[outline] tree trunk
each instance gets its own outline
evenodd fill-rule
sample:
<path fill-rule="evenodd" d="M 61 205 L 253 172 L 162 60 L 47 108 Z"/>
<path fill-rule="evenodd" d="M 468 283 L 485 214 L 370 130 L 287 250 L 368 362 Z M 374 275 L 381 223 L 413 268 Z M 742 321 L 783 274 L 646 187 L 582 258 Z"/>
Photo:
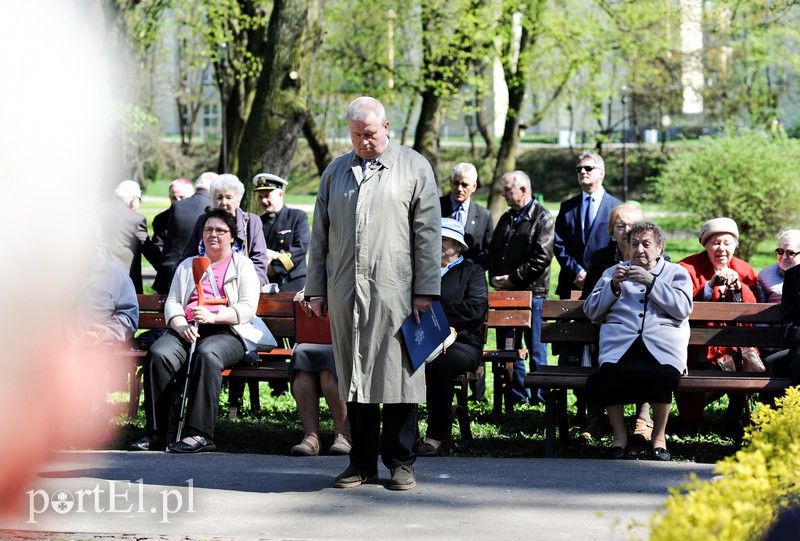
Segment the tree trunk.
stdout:
<path fill-rule="evenodd" d="M 303 125 L 308 114 L 305 76 L 308 72 L 311 48 L 306 46 L 309 10 L 309 0 L 278 0 L 274 2 L 268 26 L 263 68 L 257 80 L 252 106 L 245 124 L 241 142 L 239 142 L 235 172 L 245 184 L 246 191 L 242 207 L 249 210 L 257 208 L 250 181 L 251 177 L 260 172 L 269 172 L 287 178 L 291 170 L 291 163 Z"/>
<path fill-rule="evenodd" d="M 425 157 L 429 162 L 437 179 L 439 178 L 439 141 L 440 121 L 439 109 L 441 101 L 432 87 L 422 93 L 422 103 L 415 134 L 414 149 Z"/>
<path fill-rule="evenodd" d="M 483 156 L 484 160 L 491 158 L 494 152 L 493 149 L 493 141 L 488 129 L 488 125 L 485 118 L 482 100 L 482 96 L 476 95 L 475 102 L 475 112 L 476 126 L 485 143 L 485 150 Z"/>
<path fill-rule="evenodd" d="M 314 156 L 315 163 L 320 177 L 324 170 L 331 162 L 333 158 L 325 138 L 324 134 L 317 125 L 313 115 L 308 114 L 303 125 L 303 134 L 308 142 Z"/>
<path fill-rule="evenodd" d="M 504 174 L 516 169 L 516 154 L 519 141 L 520 113 L 524 99 L 525 80 L 509 83 L 509 105 L 504 126 L 504 131 L 498 151 L 496 164 L 489 198 L 488 207 L 496 223 L 497 219 L 506 210 L 507 205 L 502 195 L 503 190 L 501 180 Z"/>

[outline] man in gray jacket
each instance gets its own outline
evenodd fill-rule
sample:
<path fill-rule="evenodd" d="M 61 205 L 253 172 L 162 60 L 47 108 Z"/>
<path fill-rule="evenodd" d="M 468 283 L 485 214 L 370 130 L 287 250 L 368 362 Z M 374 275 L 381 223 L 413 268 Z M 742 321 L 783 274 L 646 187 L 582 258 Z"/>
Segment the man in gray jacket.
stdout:
<path fill-rule="evenodd" d="M 391 470 L 390 490 L 408 490 L 416 485 L 412 464 L 416 457 L 412 448 L 416 437 L 416 405 L 425 401 L 425 370 L 414 371 L 403 342 L 401 326 L 410 315 L 417 319 L 440 293 L 441 243 L 441 223 L 435 178 L 429 164 L 421 155 L 391 140 L 383 105 L 372 97 L 360 97 L 351 103 L 346 117 L 354 150 L 335 159 L 322 175 L 316 203 L 305 294 L 315 314 L 322 315 L 329 308 L 340 397 L 346 401 L 353 439 L 349 467 L 333 482 L 336 488 L 350 488 L 376 479 L 379 452 L 385 466 Z"/>

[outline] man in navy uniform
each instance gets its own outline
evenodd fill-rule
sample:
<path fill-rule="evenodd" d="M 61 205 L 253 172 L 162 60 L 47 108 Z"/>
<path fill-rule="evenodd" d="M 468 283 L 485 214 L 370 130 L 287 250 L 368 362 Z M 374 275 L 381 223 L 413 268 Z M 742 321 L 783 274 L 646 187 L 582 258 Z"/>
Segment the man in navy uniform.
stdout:
<path fill-rule="evenodd" d="M 310 240 L 310 231 L 307 217 L 304 211 L 287 207 L 284 203 L 285 186 L 289 183 L 279 176 L 267 173 L 259 173 L 253 179 L 254 188 L 264 212 L 261 216 L 269 261 L 268 274 L 271 283 L 277 283 L 281 291 L 300 291 L 305 285 L 307 268 L 306 257 Z"/>

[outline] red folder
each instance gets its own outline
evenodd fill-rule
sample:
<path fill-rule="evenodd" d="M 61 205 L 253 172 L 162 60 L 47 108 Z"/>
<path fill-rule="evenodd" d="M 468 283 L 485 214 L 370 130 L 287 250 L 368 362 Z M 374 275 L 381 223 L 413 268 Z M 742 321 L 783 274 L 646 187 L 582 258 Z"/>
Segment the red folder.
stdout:
<path fill-rule="evenodd" d="M 330 322 L 328 313 L 322 318 L 312 315 L 312 317 L 307 316 L 305 312 L 298 303 L 295 303 L 294 309 L 295 317 L 295 337 L 296 343 L 321 344 L 332 344 Z"/>

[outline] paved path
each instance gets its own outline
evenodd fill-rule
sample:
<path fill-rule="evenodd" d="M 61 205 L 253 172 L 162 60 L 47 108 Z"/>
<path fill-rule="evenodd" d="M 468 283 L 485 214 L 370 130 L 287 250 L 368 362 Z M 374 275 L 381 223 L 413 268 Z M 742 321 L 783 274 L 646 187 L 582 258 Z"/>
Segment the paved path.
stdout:
<path fill-rule="evenodd" d="M 556 459 L 424 458 L 416 462 L 418 487 L 404 493 L 387 490 L 388 473 L 382 468 L 380 483 L 344 490 L 331 488 L 332 478 L 346 467 L 347 458 L 329 456 L 308 458 L 239 454 L 208 453 L 194 456 L 113 451 L 60 453 L 39 473 L 32 490 L 21 496 L 22 518 L 4 522 L 0 539 L 230 539 L 253 540 L 300 539 L 333 540 L 424 540 L 459 539 L 554 540 L 628 540 L 632 531 L 644 537 L 646 530 L 631 521 L 645 522 L 666 497 L 669 487 L 681 485 L 693 471 L 703 480 L 712 477 L 712 464 Z M 71 508 L 61 514 L 53 509 L 60 503 Z"/>

